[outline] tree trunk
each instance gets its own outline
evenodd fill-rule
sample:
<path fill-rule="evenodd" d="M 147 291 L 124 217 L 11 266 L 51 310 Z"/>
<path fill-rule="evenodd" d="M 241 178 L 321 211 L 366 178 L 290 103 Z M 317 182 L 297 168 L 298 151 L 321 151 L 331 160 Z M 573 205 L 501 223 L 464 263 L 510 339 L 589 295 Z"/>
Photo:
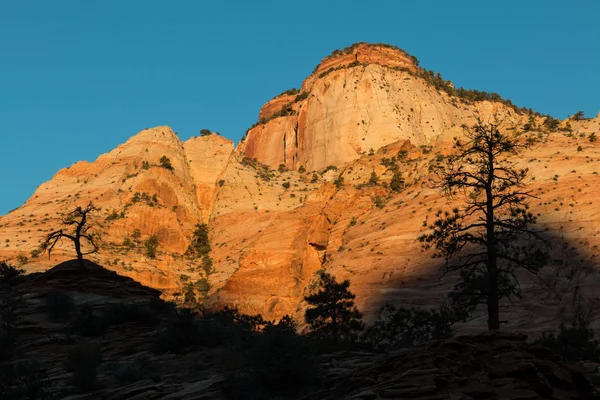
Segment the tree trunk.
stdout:
<path fill-rule="evenodd" d="M 80 239 L 79 236 L 77 236 L 75 242 L 74 240 L 75 249 L 77 254 L 77 258 L 81 267 L 84 268 L 85 268 L 83 256 L 81 249 Z"/>
<path fill-rule="evenodd" d="M 499 308 L 498 285 L 498 275 L 495 231 L 493 193 L 494 166 L 493 147 L 490 141 L 490 146 L 488 154 L 488 180 L 486 190 L 486 222 L 487 256 L 488 288 L 487 308 L 488 314 L 488 331 L 494 331 L 499 330 Z"/>

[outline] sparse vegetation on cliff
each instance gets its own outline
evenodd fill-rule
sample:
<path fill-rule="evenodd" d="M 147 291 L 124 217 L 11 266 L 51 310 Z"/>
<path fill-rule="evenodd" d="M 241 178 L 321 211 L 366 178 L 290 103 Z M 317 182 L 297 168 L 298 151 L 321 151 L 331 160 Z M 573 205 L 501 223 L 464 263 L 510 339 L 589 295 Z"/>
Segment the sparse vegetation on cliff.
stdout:
<path fill-rule="evenodd" d="M 171 160 L 165 155 L 164 155 L 159 159 L 160 166 L 164 168 L 172 171 L 174 169 L 171 163 Z"/>

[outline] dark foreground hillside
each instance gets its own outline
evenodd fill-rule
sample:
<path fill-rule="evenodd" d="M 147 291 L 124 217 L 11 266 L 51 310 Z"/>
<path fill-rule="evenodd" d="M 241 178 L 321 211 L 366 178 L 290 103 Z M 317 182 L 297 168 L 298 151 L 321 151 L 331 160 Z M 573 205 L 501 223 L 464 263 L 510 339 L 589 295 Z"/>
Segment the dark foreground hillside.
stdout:
<path fill-rule="evenodd" d="M 525 336 L 505 333 L 464 336 L 426 343 L 414 348 L 377 353 L 360 346 L 333 349 L 315 346 L 308 338 L 292 333 L 281 322 L 275 325 L 229 310 L 203 317 L 161 301 L 157 291 L 87 261 L 84 270 L 73 260 L 41 273 L 7 279 L 2 286 L 2 318 L 3 324 L 0 399 L 268 399 L 547 399 L 594 399 L 594 390 L 588 370 L 582 366 L 568 363 L 547 348 L 527 343 Z"/>

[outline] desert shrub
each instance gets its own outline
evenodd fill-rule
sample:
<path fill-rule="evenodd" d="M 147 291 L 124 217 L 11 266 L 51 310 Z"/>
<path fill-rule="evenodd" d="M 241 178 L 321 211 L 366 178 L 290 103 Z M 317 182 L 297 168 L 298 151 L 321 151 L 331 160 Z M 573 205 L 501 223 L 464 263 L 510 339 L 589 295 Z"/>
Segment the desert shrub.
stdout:
<path fill-rule="evenodd" d="M 209 276 L 213 271 L 213 261 L 211 257 L 207 254 L 205 254 L 202 258 L 201 268 L 204 272 L 206 276 Z"/>
<path fill-rule="evenodd" d="M 145 251 L 147 257 L 152 259 L 156 258 L 156 254 L 159 242 L 157 237 L 158 236 L 154 235 L 147 239 L 144 243 Z"/>
<path fill-rule="evenodd" d="M 72 297 L 66 292 L 58 290 L 53 290 L 47 294 L 45 301 L 48 316 L 51 321 L 58 322 L 67 321 L 71 316 L 75 309 L 75 304 Z"/>
<path fill-rule="evenodd" d="M 339 189 L 341 189 L 344 185 L 344 178 L 341 173 L 333 182 L 335 186 Z"/>
<path fill-rule="evenodd" d="M 377 175 L 375 171 L 372 171 L 372 172 L 369 179 L 369 185 L 374 186 L 376 186 L 377 185 L 379 181 L 379 177 Z"/>
<path fill-rule="evenodd" d="M 291 182 L 287 181 L 283 183 L 282 186 L 285 190 L 286 189 L 290 188 L 290 183 Z"/>
<path fill-rule="evenodd" d="M 200 132 L 200 136 L 208 136 L 212 134 L 212 132 L 208 129 L 201 129 Z"/>
<path fill-rule="evenodd" d="M 373 204 L 378 208 L 384 208 L 387 202 L 387 200 L 385 197 L 379 196 L 376 196 L 372 197 L 372 199 Z"/>
<path fill-rule="evenodd" d="M 597 141 L 597 136 L 595 132 L 593 132 L 588 136 L 588 140 L 593 143 Z"/>
<path fill-rule="evenodd" d="M 203 256 L 211 251 L 210 241 L 208 232 L 208 228 L 206 224 L 197 224 L 190 245 L 189 245 L 186 253 L 191 256 L 195 256 L 199 257 Z"/>
<path fill-rule="evenodd" d="M 97 377 L 97 368 L 100 364 L 102 360 L 101 351 L 98 344 L 89 342 L 81 342 L 71 346 L 67 349 L 66 356 L 65 365 L 68 371 L 72 373 L 73 382 L 80 390 L 85 391 L 93 389 L 98 386 Z"/>
<path fill-rule="evenodd" d="M 171 163 L 171 160 L 165 155 L 163 155 L 159 161 L 161 167 L 166 168 L 164 169 L 172 170 L 174 169 Z"/>
<path fill-rule="evenodd" d="M 326 173 L 331 170 L 336 171 L 338 170 L 337 166 L 333 165 L 329 165 L 322 171 L 321 175 L 325 174 Z"/>
<path fill-rule="evenodd" d="M 307 171 L 306 170 L 304 166 L 300 166 L 298 170 L 298 173 L 303 174 Z"/>
<path fill-rule="evenodd" d="M 319 179 L 317 174 L 315 173 L 314 172 L 311 179 L 311 183 L 315 183 L 318 182 Z"/>
<path fill-rule="evenodd" d="M 219 186 L 221 187 L 225 184 L 225 180 L 221 179 L 218 181 Z"/>
<path fill-rule="evenodd" d="M 390 189 L 395 192 L 400 192 L 404 189 L 405 185 L 405 182 L 403 178 L 401 173 L 397 170 L 395 170 L 393 174 L 392 178 L 390 182 Z"/>
<path fill-rule="evenodd" d="M 466 319 L 466 314 L 458 311 L 443 303 L 440 308 L 430 310 L 404 307 L 396 308 L 388 304 L 382 307 L 379 313 L 378 318 L 372 326 L 368 327 L 363 335 L 362 340 L 375 350 L 386 350 L 409 347 L 431 340 L 448 338 L 453 334 L 456 324 Z"/>
<path fill-rule="evenodd" d="M 280 164 L 278 168 L 278 172 L 281 173 L 286 172 L 287 170 L 286 166 L 284 165 L 286 164 Z"/>
<path fill-rule="evenodd" d="M 541 337 L 535 343 L 543 346 L 549 348 L 566 359 L 570 361 L 576 362 L 585 360 L 595 362 L 600 361 L 600 343 L 595 338 L 595 332 L 591 329 L 587 320 L 580 315 L 568 326 L 562 323 L 557 331 L 552 331 L 544 332 Z"/>

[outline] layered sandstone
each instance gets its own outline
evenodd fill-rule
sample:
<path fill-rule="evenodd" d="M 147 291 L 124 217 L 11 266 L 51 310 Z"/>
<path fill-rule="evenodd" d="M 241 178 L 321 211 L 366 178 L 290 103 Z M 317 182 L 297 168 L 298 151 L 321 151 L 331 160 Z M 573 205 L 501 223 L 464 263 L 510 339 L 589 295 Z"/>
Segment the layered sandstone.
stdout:
<path fill-rule="evenodd" d="M 238 145 L 237 152 L 276 168 L 281 164 L 291 169 L 297 169 L 302 166 L 309 170 L 320 170 L 329 165 L 336 165 L 355 160 L 361 155 L 399 140 L 409 140 L 416 145 L 435 145 L 461 133 L 461 124 L 472 124 L 477 116 L 487 120 L 494 114 L 511 124 L 522 119 L 515 111 L 501 103 L 487 101 L 469 104 L 436 89 L 413 73 L 417 68 L 410 57 L 398 49 L 360 44 L 348 52 L 326 58 L 311 76 L 304 81 L 301 92 L 307 96 L 303 101 L 293 96 L 280 96 L 267 103 L 260 113 L 261 119 L 280 111 L 282 107 L 289 109 L 283 116 L 275 117 L 250 129 L 245 140 Z"/>
<path fill-rule="evenodd" d="M 426 184 L 430 159 L 447 154 L 449 139 L 462 134 L 461 124 L 472 124 L 477 116 L 486 120 L 495 115 L 504 120 L 503 129 L 521 131 L 529 118 L 502 104 L 487 101 L 468 104 L 445 94 L 401 68 L 393 69 L 382 61 L 351 66 L 346 53 L 325 61 L 338 63 L 320 67 L 302 86 L 308 96 L 294 103 L 295 94 L 274 101 L 292 101 L 290 115 L 275 118 L 250 130 L 247 139 L 234 150 L 232 142 L 215 134 L 182 142 L 167 126 L 144 130 L 114 150 L 91 163 L 81 162 L 58 172 L 52 180 L 40 186 L 23 206 L 0 218 L 0 258 L 17 262 L 17 256 L 29 256 L 44 235 L 58 226 L 60 213 L 91 201 L 103 209 L 96 220 L 105 245 L 92 259 L 109 268 L 171 295 L 180 290 L 182 273 L 197 278 L 197 261 L 185 257 L 196 223 L 209 224 L 214 272 L 210 276 L 209 305 L 231 304 L 248 313 L 261 313 L 271 320 L 290 313 L 301 322 L 304 308 L 303 296 L 311 290 L 317 269 L 325 269 L 340 279 L 350 279 L 360 308 L 371 319 L 384 302 L 435 307 L 453 285 L 452 279 L 439 280 L 440 262 L 422 250 L 416 238 L 424 229 L 424 220 L 432 221 L 436 209 L 452 205 Z M 539 198 L 531 202 L 532 210 L 540 215 L 541 226 L 548 229 L 563 257 L 571 263 L 550 270 L 560 294 L 543 294 L 533 280 L 525 281 L 526 301 L 516 303 L 508 328 L 528 329 L 555 326 L 558 319 L 567 317 L 574 304 L 584 304 L 596 322 L 600 321 L 593 293 L 600 282 L 595 267 L 600 242 L 596 198 L 599 181 L 600 145 L 589 139 L 591 133 L 600 134 L 600 118 L 581 121 L 569 121 L 573 132 L 540 130 L 544 140 L 517 161 L 528 167 L 535 178 L 530 187 Z M 40 271 L 74 256 L 67 243 L 51 255 L 28 260 L 27 271 Z M 396 162 L 408 185 L 402 193 L 392 192 L 382 184 L 391 182 L 392 172 L 384 159 L 396 157 L 401 149 L 408 155 Z M 156 234 L 159 244 L 157 258 L 147 258 L 143 242 Z M 373 171 L 380 179 L 379 186 L 359 185 L 366 183 Z M 138 230 L 140 235 L 132 249 L 124 246 L 125 239 L 132 239 Z M 166 154 L 174 169 L 162 168 L 160 160 Z M 377 56 L 397 49 L 372 50 L 372 60 Z M 149 196 L 134 203 L 135 192 Z M 471 326 L 484 326 L 484 319 L 476 319 Z M 283 163 L 290 171 L 274 171 Z M 332 184 L 341 175 L 345 185 Z M 262 112 L 280 107 L 276 102 Z M 396 63 L 407 56 L 398 52 Z M 338 167 L 322 173 L 329 164 Z M 295 172 L 302 165 L 308 172 Z M 535 117 L 539 127 L 543 118 Z"/>

